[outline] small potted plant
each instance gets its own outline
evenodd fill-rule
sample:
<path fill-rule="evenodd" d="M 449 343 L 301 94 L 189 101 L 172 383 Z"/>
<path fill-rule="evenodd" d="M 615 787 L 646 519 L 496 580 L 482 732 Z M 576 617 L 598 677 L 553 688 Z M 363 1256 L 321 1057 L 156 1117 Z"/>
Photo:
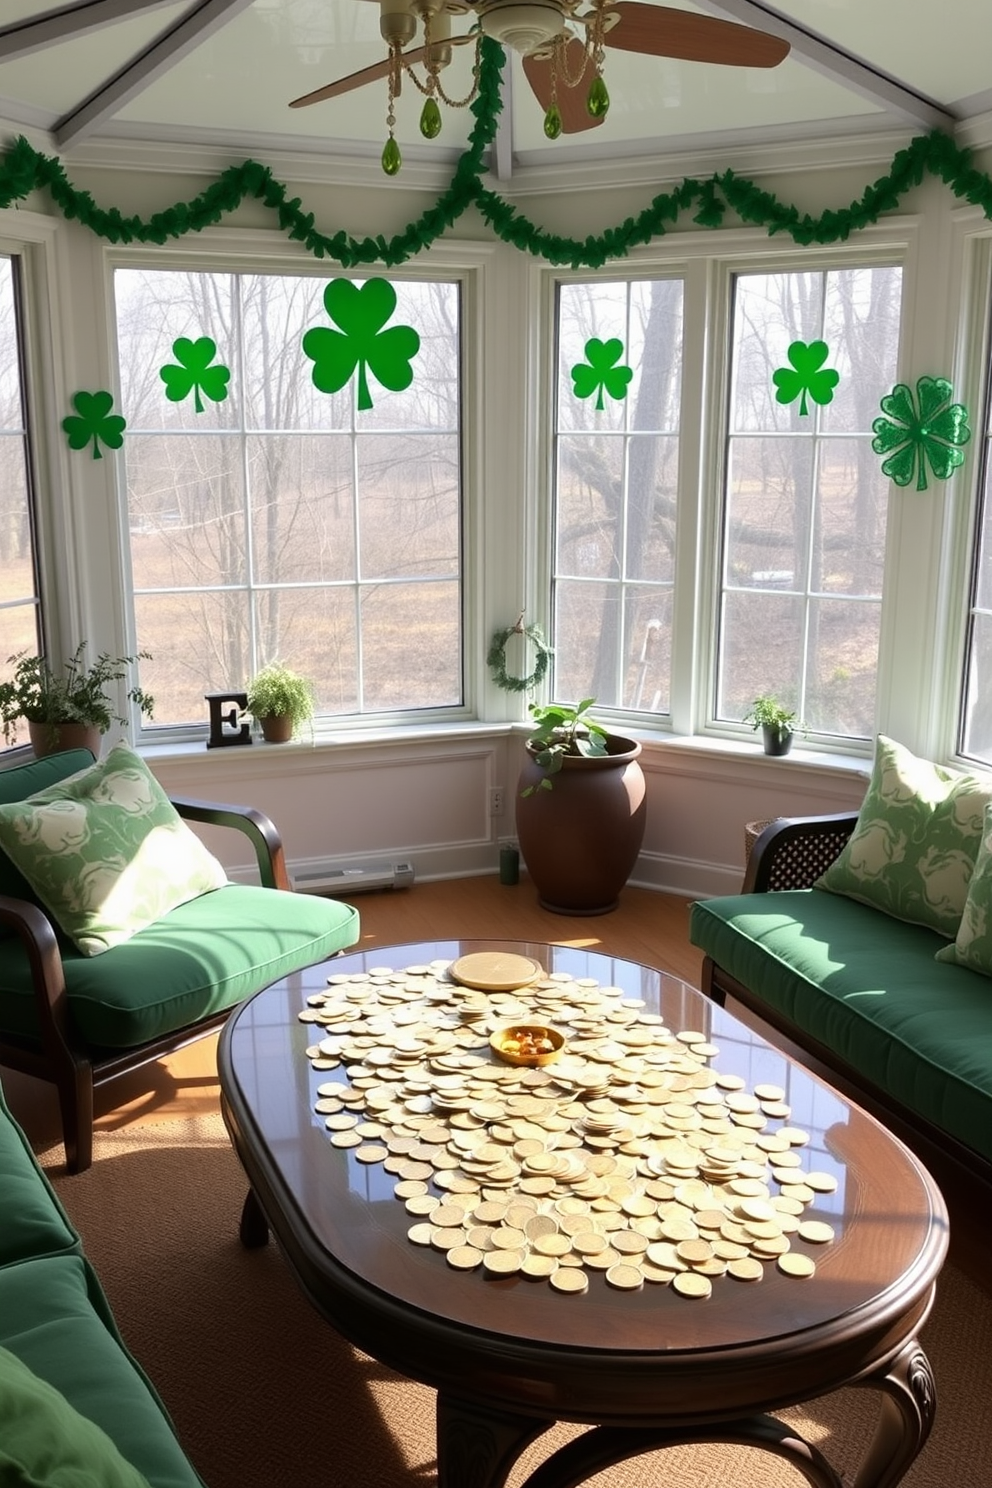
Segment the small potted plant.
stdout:
<path fill-rule="evenodd" d="M 83 661 L 87 642 L 81 642 L 60 671 L 52 668 L 44 657 L 21 652 L 7 658 L 14 669 L 12 677 L 0 683 L 0 715 L 6 744 L 14 743 L 17 721 L 26 719 L 32 745 L 37 756 L 84 746 L 98 757 L 102 735 L 116 722 L 124 726 L 127 720 L 116 712 L 111 692 L 115 685 L 128 677 L 130 667 L 140 659 L 151 659 L 146 651 L 133 656 L 113 658 L 103 651 L 90 666 Z M 142 713 L 151 718 L 155 700 L 136 685 L 127 690 L 127 698 L 136 703 Z"/>
<path fill-rule="evenodd" d="M 638 759 L 642 745 L 633 739 L 609 732 L 589 716 L 595 699 L 587 698 L 575 706 L 557 703 L 529 706 L 535 725 L 525 744 L 526 758 L 519 778 L 516 827 L 521 853 L 542 905 L 556 912 L 581 915 L 606 913 L 617 906 L 619 893 L 633 869 L 643 838 L 646 820 L 645 780 Z"/>
<path fill-rule="evenodd" d="M 314 689 L 310 681 L 277 661 L 262 668 L 253 678 L 246 689 L 247 709 L 258 723 L 267 742 L 277 743 L 289 741 L 301 726 L 312 721 L 315 709 Z"/>
<path fill-rule="evenodd" d="M 790 751 L 795 732 L 803 732 L 804 726 L 796 717 L 796 711 L 779 702 L 773 695 L 763 695 L 755 699 L 743 718 L 743 722 L 751 722 L 754 730 L 762 729 L 764 753 L 771 756 L 784 756 Z"/>

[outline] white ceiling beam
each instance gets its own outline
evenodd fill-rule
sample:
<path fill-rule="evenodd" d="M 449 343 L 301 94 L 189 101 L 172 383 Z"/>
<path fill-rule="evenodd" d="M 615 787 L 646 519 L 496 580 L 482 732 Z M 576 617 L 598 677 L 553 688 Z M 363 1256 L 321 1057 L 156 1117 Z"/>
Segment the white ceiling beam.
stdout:
<path fill-rule="evenodd" d="M 512 57 L 507 54 L 502 74 L 501 91 L 502 110 L 497 114 L 496 131 L 491 148 L 490 169 L 498 181 L 505 182 L 511 180 L 512 170 L 513 140 L 512 125 L 512 102 L 513 90 Z"/>
<path fill-rule="evenodd" d="M 758 0 L 693 0 L 703 9 L 767 32 L 787 40 L 795 57 L 801 62 L 914 125 L 953 131 L 957 122 L 954 115 L 935 101 L 916 92 L 820 35 L 800 25 Z"/>
<path fill-rule="evenodd" d="M 56 142 L 62 149 L 79 142 L 98 128 L 103 121 L 117 112 L 139 93 L 214 33 L 251 5 L 252 0 L 200 0 L 194 8 L 97 90 L 82 104 L 59 121 L 54 131 Z"/>
<path fill-rule="evenodd" d="M 11 61 L 103 28 L 141 13 L 163 8 L 176 0 L 81 0 L 81 2 L 44 13 L 36 18 L 0 26 L 0 61 Z"/>

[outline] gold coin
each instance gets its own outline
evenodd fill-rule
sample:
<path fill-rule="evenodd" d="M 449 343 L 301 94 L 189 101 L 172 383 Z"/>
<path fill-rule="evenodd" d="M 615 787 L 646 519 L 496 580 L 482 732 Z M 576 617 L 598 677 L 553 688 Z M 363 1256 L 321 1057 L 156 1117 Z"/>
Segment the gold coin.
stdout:
<path fill-rule="evenodd" d="M 800 1239 L 812 1243 L 820 1244 L 832 1241 L 836 1233 L 831 1225 L 822 1221 L 812 1220 L 801 1222 L 798 1227 L 798 1235 Z"/>
<path fill-rule="evenodd" d="M 409 1228 L 407 1232 L 408 1239 L 415 1244 L 426 1246 L 431 1245 L 431 1236 L 432 1226 L 427 1223 L 420 1223 Z"/>
<path fill-rule="evenodd" d="M 470 1270 L 476 1268 L 484 1259 L 483 1253 L 469 1244 L 464 1244 L 450 1248 L 447 1252 L 446 1258 L 449 1265 L 456 1269 L 463 1270 Z"/>
<path fill-rule="evenodd" d="M 524 1252 L 519 1250 L 504 1250 L 494 1249 L 484 1253 L 482 1259 L 483 1267 L 491 1273 L 497 1275 L 510 1275 L 519 1272 L 525 1258 Z"/>
<path fill-rule="evenodd" d="M 332 1133 L 330 1140 L 332 1145 L 339 1148 L 353 1148 L 362 1145 L 362 1138 L 352 1131 L 339 1131 Z"/>
<path fill-rule="evenodd" d="M 325 1126 L 327 1130 L 335 1132 L 348 1131 L 354 1129 L 358 1124 L 358 1119 L 354 1114 L 343 1113 L 328 1116 L 325 1121 Z"/>
<path fill-rule="evenodd" d="M 572 1249 L 572 1242 L 569 1236 L 557 1233 L 550 1233 L 545 1235 L 538 1236 L 532 1243 L 533 1250 L 538 1254 L 557 1257 L 567 1254 Z"/>
<path fill-rule="evenodd" d="M 450 1228 L 459 1227 L 464 1223 L 465 1212 L 461 1207 L 451 1204 L 443 1204 L 434 1210 L 432 1216 L 432 1223 L 436 1226 L 442 1228 Z"/>
<path fill-rule="evenodd" d="M 588 1278 L 583 1270 L 571 1267 L 559 1267 L 549 1278 L 550 1285 L 560 1292 L 577 1294 L 586 1292 L 588 1288 Z"/>
<path fill-rule="evenodd" d="M 397 1198 L 406 1199 L 426 1195 L 428 1191 L 428 1185 L 422 1180 L 402 1180 L 394 1185 L 394 1193 Z"/>
<path fill-rule="evenodd" d="M 501 1250 L 511 1251 L 524 1250 L 527 1239 L 525 1232 L 521 1229 L 509 1226 L 502 1226 L 493 1230 L 492 1237 L 492 1243 L 494 1247 Z"/>
<path fill-rule="evenodd" d="M 598 1271 L 605 1271 L 622 1260 L 619 1252 L 609 1246 L 601 1252 L 581 1255 L 581 1264 L 590 1269 Z M 563 1262 L 569 1258 L 563 1257 Z"/>
<path fill-rule="evenodd" d="M 679 1294 L 688 1298 L 697 1299 L 710 1298 L 712 1291 L 712 1284 L 707 1276 L 691 1271 L 677 1273 L 673 1279 L 671 1285 Z"/>
<path fill-rule="evenodd" d="M 714 1251 L 709 1241 L 701 1239 L 687 1239 L 679 1242 L 676 1247 L 677 1254 L 680 1259 L 691 1264 L 709 1261 L 714 1257 Z"/>
<path fill-rule="evenodd" d="M 366 1143 L 358 1148 L 355 1153 L 356 1159 L 360 1162 L 368 1164 L 380 1162 L 388 1155 L 388 1150 L 383 1146 Z"/>
<path fill-rule="evenodd" d="M 760 1260 L 749 1256 L 728 1260 L 727 1267 L 727 1274 L 739 1280 L 748 1281 L 756 1281 L 762 1279 L 764 1274 L 764 1268 Z"/>
<path fill-rule="evenodd" d="M 605 1276 L 607 1283 L 618 1289 L 629 1290 L 639 1289 L 643 1284 L 643 1276 L 639 1267 L 625 1263 L 620 1263 L 611 1267 L 606 1271 Z"/>
<path fill-rule="evenodd" d="M 555 1257 L 536 1254 L 532 1252 L 525 1257 L 520 1269 L 522 1274 L 531 1279 L 546 1279 L 553 1275 L 557 1269 L 559 1264 Z"/>
<path fill-rule="evenodd" d="M 832 1193 L 838 1188 L 837 1179 L 831 1174 L 819 1171 L 813 1171 L 803 1175 L 805 1184 L 816 1192 L 821 1193 Z"/>
<path fill-rule="evenodd" d="M 808 1256 L 795 1252 L 789 1252 L 778 1257 L 777 1262 L 779 1269 L 789 1276 L 804 1278 L 812 1277 L 816 1269 L 815 1262 Z"/>
<path fill-rule="evenodd" d="M 588 1230 L 577 1232 L 572 1237 L 572 1248 L 580 1255 L 584 1256 L 600 1254 L 608 1248 L 608 1242 L 605 1236 Z"/>

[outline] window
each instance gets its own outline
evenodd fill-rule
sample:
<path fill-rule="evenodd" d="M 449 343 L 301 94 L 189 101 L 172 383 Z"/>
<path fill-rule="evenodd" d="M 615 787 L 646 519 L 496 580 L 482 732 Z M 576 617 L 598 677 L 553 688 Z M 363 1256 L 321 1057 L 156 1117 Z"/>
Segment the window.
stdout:
<path fill-rule="evenodd" d="M 639 281 L 569 283 L 558 285 L 557 408 L 555 435 L 555 526 L 552 583 L 555 697 L 594 697 L 602 706 L 668 713 L 670 693 L 682 351 L 683 287 L 680 278 L 663 278 Z M 632 375 L 626 387 L 614 372 L 628 367 Z M 593 370 L 581 376 L 577 384 L 571 370 L 580 365 Z"/>
<path fill-rule="evenodd" d="M 731 371 L 722 530 L 722 566 L 715 716 L 739 721 L 755 697 L 770 692 L 795 709 L 814 733 L 857 739 L 871 738 L 874 726 L 888 482 L 871 447 L 873 419 L 896 378 L 900 322 L 901 272 L 897 266 L 856 266 L 817 271 L 742 274 L 735 277 L 731 329 Z M 773 372 L 789 365 L 789 345 L 819 340 L 829 348 L 824 365 L 840 375 L 828 403 L 803 395 L 784 405 L 777 401 Z"/>
<path fill-rule="evenodd" d="M 965 651 L 965 670 L 959 745 L 961 753 L 981 763 L 992 766 L 992 381 L 986 372 L 986 401 L 984 434 L 980 459 L 980 494 L 978 504 L 972 578 Z"/>
<path fill-rule="evenodd" d="M 393 281 L 398 301 L 387 327 L 413 326 L 421 339 L 409 388 L 393 392 L 368 375 L 371 409 L 358 407 L 357 374 L 331 395 L 317 390 L 301 339 L 311 327 L 333 328 L 323 301 L 326 277 L 125 268 L 115 274 L 122 409 L 129 423 L 124 448 L 134 633 L 137 645 L 154 659 L 142 667 L 142 684 L 156 696 L 155 725 L 203 723 L 205 693 L 242 688 L 257 668 L 276 659 L 314 679 L 319 714 L 341 716 L 452 708 L 462 703 L 461 616 L 460 294 L 457 282 Z M 160 369 L 184 364 L 178 339 L 216 344 L 209 366 L 230 369 L 225 394 L 208 376 L 171 402 Z"/>
<path fill-rule="evenodd" d="M 21 651 L 36 653 L 42 649 L 40 593 L 33 515 L 33 499 L 21 327 L 20 259 L 0 254 L 0 674 L 7 673 L 7 658 Z"/>

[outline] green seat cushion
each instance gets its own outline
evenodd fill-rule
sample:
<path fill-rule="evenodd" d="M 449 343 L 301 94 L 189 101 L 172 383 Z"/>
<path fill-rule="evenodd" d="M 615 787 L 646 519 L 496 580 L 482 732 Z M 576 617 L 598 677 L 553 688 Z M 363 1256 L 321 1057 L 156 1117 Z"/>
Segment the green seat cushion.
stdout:
<path fill-rule="evenodd" d="M 15 1355 L 0 1347 L 0 1481 L 12 1488 L 19 1484 L 26 1488 L 150 1488 L 146 1479 L 124 1459 L 106 1433 L 74 1409 L 59 1392 L 27 1368 Z"/>
<path fill-rule="evenodd" d="M 178 906 L 170 914 L 98 957 L 84 957 L 66 945 L 63 956 L 69 1005 L 74 1024 L 90 1049 L 132 1048 L 223 1011 L 285 975 L 322 960 L 353 944 L 359 936 L 359 915 L 352 906 L 333 900 L 250 885 L 231 884 Z M 39 1036 L 30 971 L 22 947 L 5 941 L 0 970 L 0 1032 L 32 1038 Z"/>
<path fill-rule="evenodd" d="M 35 1256 L 80 1250 L 79 1240 L 61 1205 L 36 1162 L 24 1134 L 10 1114 L 0 1088 L 0 1250 L 0 1266 Z"/>
<path fill-rule="evenodd" d="M 27 1261 L 0 1270 L 0 1345 L 16 1356 L 29 1370 L 56 1390 L 78 1412 L 108 1436 L 117 1450 L 154 1488 L 202 1488 L 202 1482 L 183 1453 L 162 1404 L 148 1378 L 123 1345 L 94 1272 L 82 1256 L 66 1256 Z M 58 1486 L 84 1484 L 88 1479 L 65 1478 Z M 5 1444 L 0 1423 L 0 1445 Z"/>
<path fill-rule="evenodd" d="M 992 776 L 950 770 L 917 756 L 885 736 L 878 736 L 871 779 L 853 832 L 836 860 L 815 883 L 818 888 L 858 900 L 900 920 L 929 927 L 952 939 L 957 933 L 979 847 L 986 805 L 992 800 Z"/>
<path fill-rule="evenodd" d="M 884 1092 L 992 1161 L 992 994 L 987 977 L 933 959 L 945 941 L 931 929 L 902 923 L 858 903 L 814 889 L 719 897 L 694 904 L 690 915 L 690 940 L 732 977 Z"/>
<path fill-rule="evenodd" d="M 186 901 L 226 884 L 226 871 L 181 818 L 143 759 L 123 743 L 110 750 L 106 758 L 20 801 L 0 803 L 0 846 L 62 929 L 86 956 L 99 956 Z"/>

